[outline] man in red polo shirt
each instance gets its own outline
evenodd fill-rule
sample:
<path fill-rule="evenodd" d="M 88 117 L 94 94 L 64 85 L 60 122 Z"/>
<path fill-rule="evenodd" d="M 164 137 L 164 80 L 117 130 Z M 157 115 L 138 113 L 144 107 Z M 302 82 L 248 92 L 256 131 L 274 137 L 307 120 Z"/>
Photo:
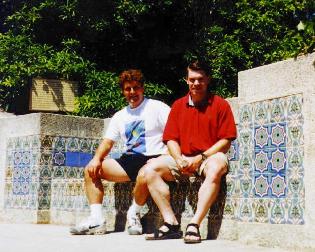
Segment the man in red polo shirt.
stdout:
<path fill-rule="evenodd" d="M 187 83 L 189 87 L 189 93 L 184 97 L 177 100 L 172 106 L 164 132 L 163 140 L 167 145 L 170 155 L 163 155 L 158 158 L 152 160 L 145 168 L 144 174 L 151 195 L 158 207 L 164 219 L 164 224 L 153 234 L 146 235 L 146 240 L 176 239 L 182 237 L 180 226 L 171 207 L 170 200 L 170 192 L 166 181 L 173 181 L 180 182 L 192 175 L 203 176 L 204 180 L 199 190 L 197 208 L 195 214 L 187 226 L 184 241 L 187 243 L 196 243 L 201 242 L 199 226 L 217 196 L 220 189 L 221 177 L 228 172 L 228 160 L 225 154 L 228 150 L 232 140 L 236 139 L 236 128 L 234 118 L 230 107 L 227 101 L 216 95 L 211 94 L 208 90 L 210 82 L 208 67 L 197 61 L 190 64 L 187 69 Z"/>

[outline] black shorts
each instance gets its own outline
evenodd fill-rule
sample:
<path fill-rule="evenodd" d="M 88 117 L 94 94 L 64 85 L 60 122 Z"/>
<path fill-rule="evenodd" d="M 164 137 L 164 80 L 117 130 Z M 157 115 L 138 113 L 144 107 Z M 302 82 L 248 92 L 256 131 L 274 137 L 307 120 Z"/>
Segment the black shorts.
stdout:
<path fill-rule="evenodd" d="M 149 159 L 157 157 L 161 155 L 144 156 L 146 155 L 136 154 L 123 154 L 120 158 L 116 159 L 115 159 L 125 171 L 129 177 L 131 181 L 136 181 L 136 178 L 140 169 L 144 166 Z"/>

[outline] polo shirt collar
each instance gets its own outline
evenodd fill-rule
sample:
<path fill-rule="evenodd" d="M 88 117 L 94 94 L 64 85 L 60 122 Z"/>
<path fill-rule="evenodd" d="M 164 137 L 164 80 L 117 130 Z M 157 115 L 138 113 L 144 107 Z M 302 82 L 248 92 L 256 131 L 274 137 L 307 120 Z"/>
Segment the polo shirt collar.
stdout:
<path fill-rule="evenodd" d="M 186 103 L 188 106 L 195 107 L 195 106 L 191 97 L 190 93 L 188 93 L 186 97 L 187 97 L 187 101 Z M 207 101 L 203 104 L 207 104 L 211 105 L 212 101 L 212 96 L 213 96 L 212 94 L 208 94 L 208 96 Z"/>

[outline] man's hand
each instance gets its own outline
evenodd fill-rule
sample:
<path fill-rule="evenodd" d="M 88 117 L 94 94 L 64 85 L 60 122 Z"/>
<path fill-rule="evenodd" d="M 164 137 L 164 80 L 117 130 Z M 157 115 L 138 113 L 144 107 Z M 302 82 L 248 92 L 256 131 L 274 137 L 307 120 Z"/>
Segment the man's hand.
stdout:
<path fill-rule="evenodd" d="M 198 169 L 202 162 L 202 159 L 200 155 L 193 156 L 191 157 L 187 157 L 183 155 L 183 158 L 188 164 L 180 171 L 184 174 L 191 175 L 195 173 Z"/>
<path fill-rule="evenodd" d="M 189 165 L 188 161 L 184 158 L 184 156 L 181 157 L 176 160 L 176 162 L 177 166 L 180 172 Z"/>
<path fill-rule="evenodd" d="M 96 158 L 91 159 L 87 166 L 87 169 L 91 178 L 93 179 L 97 178 L 97 176 L 101 167 L 102 163 L 100 159 Z"/>

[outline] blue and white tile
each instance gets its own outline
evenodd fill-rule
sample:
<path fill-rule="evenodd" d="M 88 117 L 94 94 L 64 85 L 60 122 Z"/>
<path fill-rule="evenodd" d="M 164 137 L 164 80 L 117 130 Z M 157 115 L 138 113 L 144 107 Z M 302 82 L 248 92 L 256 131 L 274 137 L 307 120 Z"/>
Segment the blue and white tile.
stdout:
<path fill-rule="evenodd" d="M 288 142 L 287 146 L 290 147 L 295 147 L 300 146 L 304 144 L 304 137 L 303 126 L 303 122 L 298 120 L 293 120 L 288 122 Z"/>
<path fill-rule="evenodd" d="M 239 199 L 239 204 L 237 218 L 239 221 L 246 222 L 253 222 L 254 220 L 254 213 L 252 205 L 252 201 L 249 199 Z"/>
<path fill-rule="evenodd" d="M 58 137 L 54 137 L 53 140 L 52 145 L 52 149 L 56 152 L 65 152 L 66 150 L 66 138 L 61 136 L 56 136 Z"/>
<path fill-rule="evenodd" d="M 79 151 L 82 152 L 86 153 L 90 153 L 92 144 L 92 140 L 87 138 L 81 138 L 79 141 L 79 145 L 80 147 Z"/>
<path fill-rule="evenodd" d="M 263 102 L 258 102 L 253 104 L 254 108 L 254 125 L 260 125 L 260 126 L 271 123 L 270 122 L 270 101 L 261 101 Z"/>
<path fill-rule="evenodd" d="M 288 202 L 289 205 L 287 209 L 288 213 L 288 218 L 287 223 L 291 224 L 300 225 L 301 225 L 305 223 L 304 218 L 305 210 L 305 202 L 303 197 L 303 199 L 299 199 L 293 198 L 294 199 L 290 199 Z"/>
<path fill-rule="evenodd" d="M 288 198 L 300 198 L 300 199 L 305 197 L 305 190 L 304 181 L 303 177 L 293 177 L 293 176 L 289 178 L 287 184 L 288 182 Z"/>
<path fill-rule="evenodd" d="M 253 117 L 254 119 L 253 110 L 253 106 L 250 104 L 240 105 L 239 120 L 239 124 L 240 130 L 248 128 L 248 129 L 253 127 Z"/>
<path fill-rule="evenodd" d="M 270 176 L 269 176 L 266 174 L 255 174 L 255 176 L 253 182 L 253 195 L 257 198 L 265 198 L 269 197 L 271 193 L 270 184 Z"/>
<path fill-rule="evenodd" d="M 243 176 L 241 177 L 240 178 L 240 189 L 241 197 L 244 198 L 249 198 L 253 197 L 253 184 L 252 179 L 251 177 L 247 177 Z"/>
<path fill-rule="evenodd" d="M 272 224 L 286 224 L 287 220 L 286 219 L 286 214 L 284 201 L 280 199 L 275 200 L 271 201 L 271 206 L 270 213 L 271 211 L 270 222 Z"/>
<path fill-rule="evenodd" d="M 235 199 L 227 198 L 224 207 L 224 219 L 233 220 L 235 220 L 237 216 L 238 203 L 238 199 Z"/>
<path fill-rule="evenodd" d="M 68 137 L 70 138 L 66 138 L 66 151 L 69 152 L 79 152 L 80 150 L 80 148 L 79 139 L 74 137 Z"/>
<path fill-rule="evenodd" d="M 278 99 L 273 99 L 271 100 L 270 109 L 271 116 L 270 117 L 270 122 L 273 123 L 282 122 L 286 121 L 287 117 L 287 99 L 285 98 L 276 98 Z"/>
<path fill-rule="evenodd" d="M 297 120 L 303 120 L 303 96 L 301 95 L 294 95 L 287 97 L 287 119 L 288 121 Z"/>
<path fill-rule="evenodd" d="M 276 174 L 271 177 L 270 186 L 271 194 L 271 198 L 281 198 L 286 197 L 287 193 L 287 185 L 286 176 L 285 176 L 281 174 Z"/>

